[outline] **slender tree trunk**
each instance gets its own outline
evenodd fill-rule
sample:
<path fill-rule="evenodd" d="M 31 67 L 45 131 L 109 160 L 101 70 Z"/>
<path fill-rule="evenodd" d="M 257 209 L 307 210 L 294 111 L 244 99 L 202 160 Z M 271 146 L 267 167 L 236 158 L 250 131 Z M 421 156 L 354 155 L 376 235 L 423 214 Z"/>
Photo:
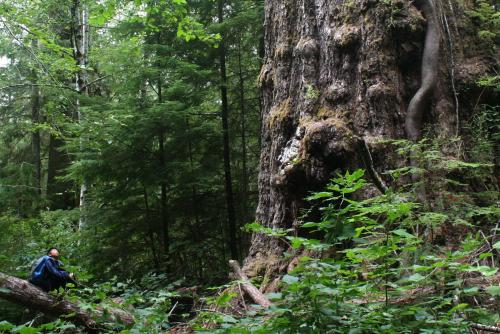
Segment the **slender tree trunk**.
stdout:
<path fill-rule="evenodd" d="M 193 148 L 191 134 L 191 130 L 189 121 L 188 117 L 185 118 L 186 128 L 188 132 L 187 138 L 188 142 L 188 155 L 190 166 L 190 172 L 193 176 L 194 178 L 194 167 Z M 193 184 L 191 187 L 191 202 L 193 213 L 194 211 L 195 220 L 197 224 L 198 225 L 200 221 L 200 213 L 197 209 L 198 202 L 197 201 L 197 190 L 196 188 Z"/>
<path fill-rule="evenodd" d="M 241 195 L 242 219 L 244 223 L 248 223 L 248 181 L 247 158 L 247 148 L 246 125 L 246 112 L 245 89 L 245 85 L 244 81 L 242 64 L 241 53 L 241 40 L 238 45 L 238 53 L 237 57 L 238 61 L 239 99 L 241 116 L 240 114 L 241 122 L 240 128 L 241 132 L 241 156 L 242 162 Z"/>
<path fill-rule="evenodd" d="M 88 5 L 79 0 L 73 0 L 72 12 L 73 28 L 72 32 L 73 36 L 72 40 L 73 48 L 74 58 L 79 69 L 76 74 L 75 87 L 78 94 L 88 96 L 88 89 L 87 85 L 88 79 L 87 71 L 88 59 L 89 40 L 88 9 Z M 88 187 L 87 183 L 84 179 L 80 187 L 79 203 L 81 214 L 80 212 L 79 229 L 84 228 L 86 224 L 86 198 Z M 75 118 L 78 122 L 82 122 L 84 117 L 81 111 L 80 105 L 81 103 L 80 98 L 77 98 L 76 103 Z M 80 143 L 82 150 L 84 145 L 84 138 L 80 138 Z"/>
<path fill-rule="evenodd" d="M 164 249 L 164 253 L 168 258 L 169 250 L 169 215 L 168 208 L 167 187 L 167 183 L 164 179 L 164 175 L 166 167 L 165 155 L 164 134 L 163 128 L 159 130 L 159 157 L 161 170 L 162 174 L 162 178 L 160 186 L 160 210 L 162 226 L 163 243 Z"/>
<path fill-rule="evenodd" d="M 236 230 L 236 222 L 233 191 L 232 184 L 230 150 L 229 130 L 228 113 L 229 115 L 228 104 L 227 82 L 226 65 L 226 51 L 224 37 L 223 33 L 219 47 L 220 69 L 220 87 L 222 104 L 221 108 L 221 112 L 223 136 L 223 149 L 224 163 L 225 185 L 226 197 L 227 213 L 229 237 L 229 247 L 232 259 L 238 259 L 238 252 Z M 218 21 L 221 25 L 224 20 L 223 10 L 225 4 L 225 0 L 218 0 Z"/>
<path fill-rule="evenodd" d="M 429 62 L 434 58 L 423 56 L 425 45 L 430 46 L 425 37 L 428 28 L 435 29 L 430 36 L 444 39 L 443 28 L 432 19 L 433 25 L 428 27 L 422 7 L 426 0 L 411 2 L 399 0 L 389 3 L 364 0 L 353 0 L 352 6 L 343 1 L 299 0 L 284 5 L 282 0 L 265 0 L 265 59 L 258 79 L 262 89 L 262 148 L 259 179 L 259 202 L 256 215 L 257 220 L 267 227 L 287 228 L 300 226 L 300 212 L 305 206 L 303 199 L 309 192 L 321 189 L 338 172 L 364 166 L 358 143 L 362 138 L 372 155 L 374 168 L 380 172 L 400 166 L 404 162 L 394 154 L 387 154 L 387 146 L 378 143 L 385 139 L 406 138 L 405 123 L 409 102 L 422 85 L 420 73 L 428 73 L 428 68 L 439 72 L 427 95 L 422 116 L 423 122 L 442 137 L 454 136 L 457 128 L 455 102 L 448 62 L 450 53 L 454 53 L 455 72 L 465 74 L 456 78 L 455 86 L 459 89 L 461 118 L 470 117 L 472 107 L 468 100 L 476 100 L 480 92 L 475 81 L 487 71 L 489 62 L 482 54 L 471 21 L 464 13 L 471 4 L 450 0 L 454 11 L 437 1 L 435 15 L 444 22 L 455 22 L 458 33 L 451 32 L 451 37 L 461 43 L 440 43 L 455 46 L 454 50 L 440 49 L 437 70 Z M 245 262 L 245 270 L 251 275 L 261 273 L 272 266 L 279 268 L 275 260 L 281 256 L 286 246 L 277 240 L 260 234 L 254 234 L 249 256 Z M 472 57 L 477 64 L 471 64 Z M 395 16 L 394 8 L 399 8 Z"/>
<path fill-rule="evenodd" d="M 148 230 L 147 231 L 149 239 L 151 251 L 152 252 L 153 262 L 158 273 L 160 270 L 160 261 L 158 255 L 158 254 L 155 243 L 154 231 L 152 226 L 151 223 L 151 217 L 149 203 L 148 195 L 146 187 L 144 187 L 144 194 L 143 194 L 146 213 L 146 222 Z"/>
<path fill-rule="evenodd" d="M 74 186 L 71 182 L 58 180 L 58 177 L 64 175 L 64 170 L 70 165 L 70 160 L 68 155 L 64 148 L 64 140 L 57 136 L 58 135 L 51 134 L 49 138 L 47 176 L 47 187 L 46 189 L 47 197 L 50 202 L 50 208 L 54 210 L 61 209 L 75 208 L 77 205 L 74 190 Z"/>
<path fill-rule="evenodd" d="M 41 195 L 42 191 L 42 184 L 41 179 L 42 179 L 41 156 L 41 139 L 40 130 L 38 127 L 40 123 L 40 110 L 41 106 L 40 95 L 40 88 L 36 86 L 37 80 L 37 76 L 35 71 L 33 71 L 32 76 L 33 85 L 31 91 L 31 117 L 34 128 L 32 135 L 32 151 L 34 171 L 34 186 L 38 195 Z"/>
<path fill-rule="evenodd" d="M 161 262 L 158 249 L 157 250 L 156 243 L 155 232 L 152 223 L 152 217 L 149 202 L 149 198 L 146 186 L 143 184 L 143 195 L 146 214 L 145 218 L 147 226 L 147 233 L 149 240 L 149 245 L 151 249 L 153 263 L 157 272 L 160 272 L 160 266 Z M 140 96 L 138 105 L 141 109 L 145 109 L 147 107 L 146 92 L 146 83 L 142 81 L 139 92 Z"/>
<path fill-rule="evenodd" d="M 169 231 L 169 218 L 168 205 L 167 190 L 166 171 L 165 138 L 165 131 L 162 125 L 160 125 L 158 137 L 159 141 L 159 160 L 161 171 L 160 194 L 160 211 L 162 226 L 163 243 L 164 249 L 164 253 L 168 258 L 169 250 L 169 244 L 170 240 Z M 157 81 L 158 97 L 158 103 L 161 104 L 163 103 L 162 83 L 160 76 Z M 159 33 L 157 35 L 157 45 L 160 45 L 161 37 Z"/>

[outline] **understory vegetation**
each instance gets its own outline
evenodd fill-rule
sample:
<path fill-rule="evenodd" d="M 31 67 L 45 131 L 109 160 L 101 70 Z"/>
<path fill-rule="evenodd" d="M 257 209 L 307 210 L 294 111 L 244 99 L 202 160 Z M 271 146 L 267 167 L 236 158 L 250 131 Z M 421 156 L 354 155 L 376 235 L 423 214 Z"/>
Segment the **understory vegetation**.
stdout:
<path fill-rule="evenodd" d="M 499 264 L 500 242 L 497 237 L 499 212 L 498 192 L 489 180 L 493 166 L 489 161 L 468 162 L 443 156 L 441 149 L 455 147 L 461 141 L 457 140 L 449 142 L 423 140 L 417 145 L 402 140 L 385 143 L 396 148 L 401 155 L 417 157 L 420 167 L 403 167 L 389 172 L 394 184 L 387 193 L 363 199 L 357 194 L 370 185 L 362 169 L 339 175 L 331 181 L 324 191 L 313 193 L 306 199 L 312 206 L 305 213 L 300 235 L 321 236 L 317 238 L 299 236 L 294 230 L 269 229 L 256 222 L 246 226 L 245 230 L 268 235 L 290 245 L 283 262 L 295 264 L 281 277 L 279 287 L 266 295 L 273 304 L 268 310 L 244 300 L 239 281 L 208 289 L 199 287 L 185 288 L 190 283 L 182 280 L 171 282 L 166 276 L 152 273 L 139 280 L 120 281 L 116 278 L 87 286 L 90 277 L 83 268 L 68 267 L 80 273 L 81 286 L 62 292 L 66 299 L 80 302 L 83 308 L 119 307 L 132 312 L 139 321 L 131 328 L 115 322 L 101 322 L 101 331 L 112 333 L 162 333 L 170 329 L 186 326 L 201 333 L 469 333 L 474 324 L 493 325 L 499 322 L 500 306 Z M 78 327 L 61 319 L 38 326 L 39 319 L 31 313 L 24 316 L 31 321 L 16 327 L 5 321 L 0 324 L 0 331 L 18 333 L 57 333 Z M 78 248 L 78 242 L 62 225 L 49 231 Z M 313 210 L 321 213 L 320 221 L 307 221 Z M 485 154 L 492 149 L 491 142 L 485 140 L 481 148 Z M 423 192 L 428 202 L 422 203 L 415 202 Z M 253 281 L 258 286 L 267 278 L 261 276 Z"/>

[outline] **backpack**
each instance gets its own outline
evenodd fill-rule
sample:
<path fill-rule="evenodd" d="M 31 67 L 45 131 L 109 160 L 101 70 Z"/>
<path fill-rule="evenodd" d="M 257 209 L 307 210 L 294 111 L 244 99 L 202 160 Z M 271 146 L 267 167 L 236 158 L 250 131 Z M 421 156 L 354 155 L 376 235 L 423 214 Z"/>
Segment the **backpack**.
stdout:
<path fill-rule="evenodd" d="M 30 281 L 35 282 L 39 281 L 43 276 L 46 262 L 51 257 L 47 256 L 42 256 L 32 264 L 31 276 Z"/>

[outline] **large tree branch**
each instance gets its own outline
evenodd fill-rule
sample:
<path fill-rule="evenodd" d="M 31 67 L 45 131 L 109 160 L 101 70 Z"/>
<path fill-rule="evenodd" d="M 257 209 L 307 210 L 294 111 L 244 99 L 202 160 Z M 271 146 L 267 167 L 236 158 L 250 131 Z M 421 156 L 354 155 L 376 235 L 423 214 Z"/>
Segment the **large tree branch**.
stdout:
<path fill-rule="evenodd" d="M 229 263 L 230 266 L 233 270 L 238 279 L 242 281 L 242 287 L 245 292 L 258 304 L 266 308 L 270 307 L 272 304 L 267 297 L 262 294 L 250 281 L 242 270 L 237 261 L 233 260 L 230 260 Z"/>
<path fill-rule="evenodd" d="M 80 307 L 78 303 L 73 303 L 66 300 L 57 298 L 46 293 L 30 283 L 24 280 L 1 273 L 0 274 L 0 298 L 25 306 L 31 309 L 37 310 L 49 316 L 53 316 L 58 317 L 64 315 L 72 315 L 67 319 L 77 324 L 82 325 L 91 330 L 95 330 L 99 327 L 98 322 L 102 318 L 106 317 L 108 321 L 113 321 L 131 324 L 134 322 L 134 317 L 129 313 L 123 310 L 115 308 L 109 309 L 85 310 Z"/>

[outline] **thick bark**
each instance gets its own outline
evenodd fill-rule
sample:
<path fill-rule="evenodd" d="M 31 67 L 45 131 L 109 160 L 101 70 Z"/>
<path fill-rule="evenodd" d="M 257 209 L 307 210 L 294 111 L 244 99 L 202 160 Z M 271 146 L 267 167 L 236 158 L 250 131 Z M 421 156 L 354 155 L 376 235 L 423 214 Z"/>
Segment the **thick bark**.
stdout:
<path fill-rule="evenodd" d="M 132 324 L 135 318 L 129 313 L 119 309 L 114 308 L 105 310 L 100 309 L 91 311 L 83 310 L 77 303 L 73 303 L 63 299 L 59 299 L 48 294 L 26 281 L 0 273 L 0 298 L 25 306 L 31 309 L 37 310 L 49 316 L 59 317 L 65 315 L 72 315 L 67 319 L 95 331 L 99 326 L 98 322 L 106 313 L 107 321 L 121 322 L 125 324 Z"/>
<path fill-rule="evenodd" d="M 287 228 L 300 226 L 300 211 L 305 205 L 303 198 L 313 191 L 321 189 L 336 172 L 366 166 L 379 188 L 384 191 L 384 181 L 376 174 L 403 164 L 395 154 L 389 154 L 380 140 L 416 137 L 413 128 L 422 129 L 423 124 L 430 124 L 433 131 L 443 137 L 455 136 L 458 128 L 458 108 L 453 87 L 457 88 L 460 99 L 460 117 L 469 117 L 473 108 L 469 100 L 476 100 L 479 92 L 474 82 L 488 71 L 488 62 L 475 42 L 476 33 L 464 12 L 471 3 L 451 0 L 445 4 L 437 1 L 432 13 L 426 0 L 419 2 L 418 8 L 411 1 L 397 0 L 388 3 L 369 0 L 339 1 L 313 0 L 299 0 L 285 4 L 282 0 L 265 0 L 265 57 L 259 78 L 262 89 L 262 148 L 259 179 L 259 202 L 255 218 L 265 226 Z M 277 240 L 256 233 L 253 237 L 245 268 L 249 275 L 262 274 L 272 266 L 281 255 L 285 246 Z M 410 128 L 405 132 L 405 125 L 408 113 L 416 115 L 417 122 L 410 122 Z M 451 27 L 444 35 L 441 22 L 449 22 Z M 434 47 L 438 44 L 455 45 L 455 49 Z M 444 38 L 460 40 L 460 43 L 443 43 Z M 366 142 L 366 150 L 359 148 L 360 140 Z"/>
<path fill-rule="evenodd" d="M 223 148 L 224 164 L 225 184 L 226 198 L 229 239 L 229 248 L 231 253 L 231 257 L 237 259 L 238 257 L 238 253 L 236 231 L 236 218 L 234 204 L 234 197 L 233 193 L 231 169 L 229 132 L 228 113 L 229 113 L 228 106 L 227 80 L 226 67 L 226 50 L 224 42 L 224 33 L 219 46 L 220 70 L 220 86 L 222 106 L 221 107 L 221 113 L 223 136 Z M 218 23 L 222 25 L 224 18 L 223 12 L 225 0 L 218 0 Z"/>

